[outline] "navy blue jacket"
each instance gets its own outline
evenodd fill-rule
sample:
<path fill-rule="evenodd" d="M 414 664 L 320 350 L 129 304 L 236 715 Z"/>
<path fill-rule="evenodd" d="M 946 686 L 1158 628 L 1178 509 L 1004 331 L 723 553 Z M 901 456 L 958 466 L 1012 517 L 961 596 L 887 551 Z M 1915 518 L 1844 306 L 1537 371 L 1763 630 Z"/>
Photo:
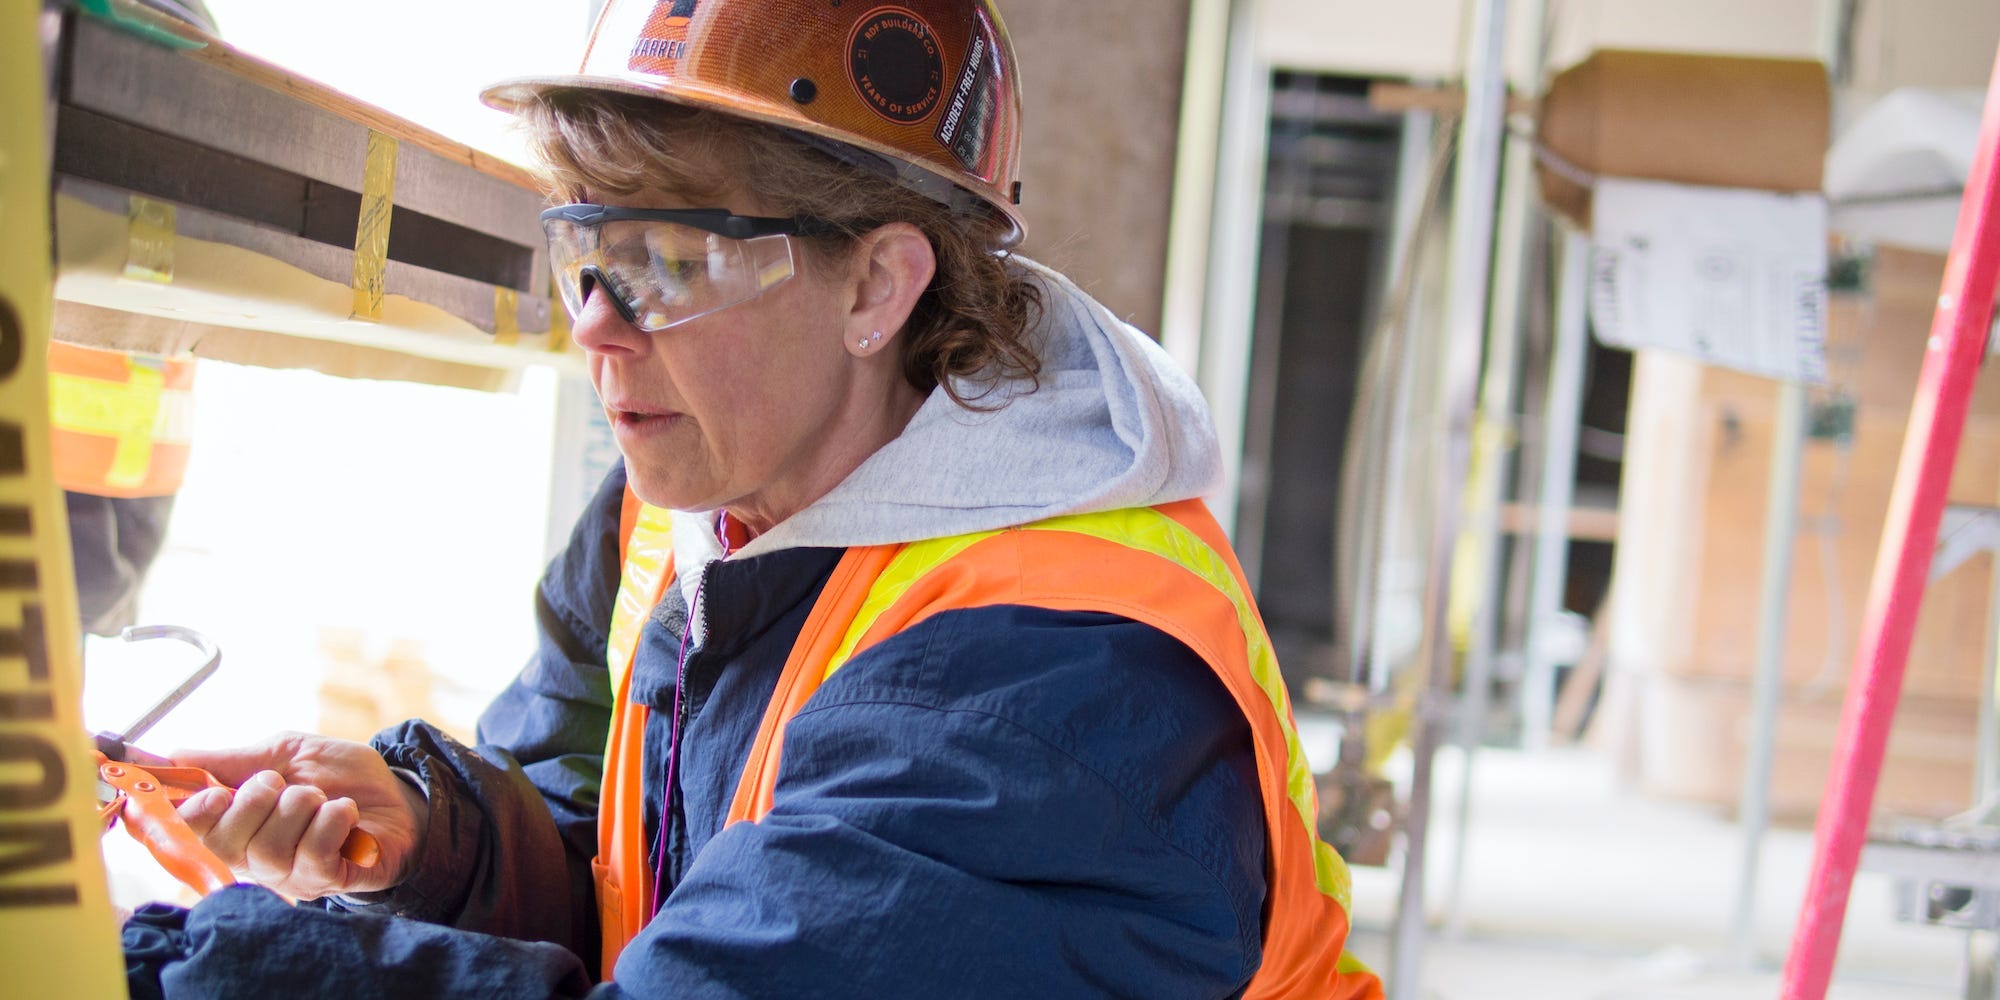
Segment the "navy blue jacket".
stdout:
<path fill-rule="evenodd" d="M 686 608 L 673 586 L 643 631 L 630 693 L 654 709 L 646 735 L 648 843 L 660 844 L 665 904 L 593 994 L 659 997 L 1233 997 L 1260 964 L 1265 835 L 1249 728 L 1208 666 L 1165 633 L 1117 616 L 1002 606 L 939 613 L 852 659 L 789 724 L 773 811 L 761 822 L 723 826 L 739 775 L 786 656 L 841 550 L 798 549 L 711 564 L 703 584 L 704 644 L 687 652 L 681 763 L 674 789 L 662 787 Z M 466 748 L 419 721 L 377 735 L 387 760 L 420 775 L 430 800 L 429 831 L 414 878 L 387 894 L 292 911 L 264 890 L 233 888 L 202 902 L 178 926 L 171 917 L 134 923 L 145 934 L 172 924 L 168 961 L 141 962 L 136 983 L 159 971 L 167 995 L 547 996 L 591 991 L 599 940 L 589 871 L 610 695 L 603 650 L 619 573 L 617 522 L 623 471 L 610 476 L 536 593 L 541 648 L 481 718 L 478 747 Z"/>

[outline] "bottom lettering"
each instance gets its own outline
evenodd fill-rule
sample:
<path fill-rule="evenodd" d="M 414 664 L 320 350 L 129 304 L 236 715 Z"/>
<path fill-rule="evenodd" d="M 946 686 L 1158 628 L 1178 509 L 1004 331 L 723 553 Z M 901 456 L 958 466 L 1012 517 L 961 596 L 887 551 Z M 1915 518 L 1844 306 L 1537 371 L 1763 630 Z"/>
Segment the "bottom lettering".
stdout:
<path fill-rule="evenodd" d="M 50 885 L 14 888 L 0 887 L 0 909 L 59 906 L 77 906 L 81 900 L 74 885 Z"/>

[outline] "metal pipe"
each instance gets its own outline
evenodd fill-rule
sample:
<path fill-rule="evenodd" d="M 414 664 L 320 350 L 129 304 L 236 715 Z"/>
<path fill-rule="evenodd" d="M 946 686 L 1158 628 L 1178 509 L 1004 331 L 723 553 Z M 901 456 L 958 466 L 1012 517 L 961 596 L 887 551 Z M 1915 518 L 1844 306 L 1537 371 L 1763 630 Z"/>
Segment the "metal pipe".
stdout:
<path fill-rule="evenodd" d="M 1591 243 L 1586 233 L 1565 230 L 1561 254 L 1555 332 L 1551 351 L 1549 384 L 1541 428 L 1543 460 L 1540 478 L 1527 638 L 1524 650 L 1527 676 L 1554 675 L 1549 655 L 1550 631 L 1561 614 L 1569 547 L 1568 514 L 1574 499 L 1577 452 L 1588 345 L 1587 311 L 1589 291 Z"/>
<path fill-rule="evenodd" d="M 1491 310 L 1486 321 L 1485 350 L 1473 444 L 1469 559 L 1478 583 L 1468 629 L 1465 668 L 1467 683 L 1459 735 L 1469 755 L 1483 733 L 1485 690 L 1492 673 L 1498 623 L 1500 505 L 1506 490 L 1508 465 L 1516 426 L 1515 411 L 1523 328 L 1522 306 L 1526 275 L 1525 261 L 1530 225 L 1537 215 L 1532 142 L 1522 139 L 1504 140 L 1504 166 L 1499 202 L 1499 235 L 1494 245 L 1503 251 L 1492 261 Z M 1543 690 L 1530 689 L 1522 707 L 1525 749 L 1544 749 L 1554 700 L 1552 678 L 1544 678 Z M 1526 18 L 1531 38 L 1541 39 L 1546 0 L 1524 0 L 1517 15 Z M 1538 74 L 1544 56 L 1537 46 L 1533 71 Z"/>
<path fill-rule="evenodd" d="M 1459 909 L 1472 808 L 1472 788 L 1476 756 L 1485 733 L 1494 665 L 1499 552 L 1499 508 L 1504 490 L 1505 473 L 1513 425 L 1514 374 L 1519 365 L 1518 296 L 1506 297 L 1497 292 L 1489 321 L 1479 416 L 1473 427 L 1469 462 L 1471 523 L 1465 530 L 1472 540 L 1470 561 L 1477 582 L 1468 634 L 1455 731 L 1462 762 L 1454 810 L 1455 837 L 1447 895 L 1448 925 L 1454 932 L 1462 930 Z M 1513 167 L 1526 165 L 1526 155 L 1517 143 L 1509 143 L 1508 196 L 1502 201 L 1500 246 L 1517 246 L 1526 222 L 1528 194 Z M 1540 742 L 1529 737 L 1527 749 L 1541 749 Z"/>
<path fill-rule="evenodd" d="M 1735 963 L 1748 966 L 1756 960 L 1754 936 L 1762 842 L 1770 821 L 1769 790 L 1775 750 L 1775 734 L 1783 684 L 1784 653 L 1797 522 L 1800 472 L 1805 438 L 1805 391 L 1799 383 L 1790 380 L 1779 383 L 1768 480 L 1763 559 L 1752 692 L 1750 741 L 1739 794 L 1739 811 L 1743 837 L 1738 890 L 1730 940 Z"/>
<path fill-rule="evenodd" d="M 1392 673 L 1391 651 L 1378 626 L 1382 597 L 1388 591 L 1403 529 L 1414 373 L 1413 354 L 1418 240 L 1433 214 L 1444 163 L 1433 115 L 1415 110 L 1404 115 L 1386 292 L 1366 369 L 1371 381 L 1356 388 L 1357 418 L 1373 422 L 1376 411 L 1386 411 L 1388 417 L 1369 433 L 1350 433 L 1350 459 L 1343 470 L 1343 488 L 1357 499 L 1357 510 L 1342 512 L 1354 528 L 1344 534 L 1354 541 L 1352 594 L 1344 613 L 1336 607 L 1335 621 L 1347 621 L 1346 638 L 1353 660 L 1352 682 L 1365 685 L 1372 696 L 1386 693 Z M 1383 472 L 1376 476 L 1360 463 L 1366 449 L 1379 432 Z"/>
<path fill-rule="evenodd" d="M 1471 562 L 1477 583 L 1464 660 L 1464 683 L 1456 729 L 1463 764 L 1456 798 L 1454 843 L 1447 897 L 1447 925 L 1455 934 L 1464 930 L 1461 905 L 1473 810 L 1472 793 L 1477 755 L 1485 735 L 1499 623 L 1500 587 L 1500 506 L 1506 492 L 1515 426 L 1516 396 L 1525 323 L 1524 309 L 1529 248 L 1535 243 L 1530 230 L 1540 215 L 1534 183 L 1532 142 L 1505 136 L 1503 103 L 1502 116 L 1504 168 L 1500 174 L 1498 260 L 1490 260 L 1493 272 L 1485 338 L 1486 346 L 1469 474 L 1474 477 L 1471 491 Z M 1544 44 L 1547 0 L 1524 0 L 1516 10 L 1530 39 L 1527 86 L 1538 87 L 1547 56 Z M 1540 750 L 1547 728 L 1546 715 L 1539 728 L 1528 728 L 1527 748 Z M 1501 77 L 1506 79 L 1503 32 Z"/>
<path fill-rule="evenodd" d="M 1507 17 L 1507 0 L 1478 0 L 1473 7 L 1466 71 L 1467 108 L 1461 127 L 1451 247 L 1451 279 L 1441 400 L 1449 415 L 1446 439 L 1434 455 L 1437 464 L 1425 592 L 1425 638 L 1427 686 L 1415 710 L 1412 777 L 1404 865 L 1387 987 L 1395 1000 L 1409 1000 L 1419 993 L 1423 942 L 1426 931 L 1424 875 L 1434 754 L 1443 720 L 1437 706 L 1450 702 L 1453 652 L 1448 632 L 1448 593 L 1478 382 L 1481 342 L 1485 324 L 1505 110 L 1504 42 Z"/>
<path fill-rule="evenodd" d="M 1754 937 L 1763 840 L 1770 820 L 1770 781 L 1774 763 L 1777 720 L 1783 689 L 1783 660 L 1798 517 L 1799 476 L 1805 437 L 1805 393 L 1796 381 L 1782 381 L 1779 386 L 1767 484 L 1763 561 L 1758 610 L 1758 630 L 1752 678 L 1749 743 L 1739 791 L 1739 816 L 1742 838 L 1738 888 L 1729 941 L 1730 959 L 1740 967 L 1754 964 L 1757 952 Z M 1819 46 L 1832 78 L 1839 79 L 1846 42 L 1843 29 L 1852 18 L 1852 0 L 1822 0 L 1819 18 Z"/>
<path fill-rule="evenodd" d="M 1987 630 L 1984 661 L 1986 672 L 1980 693 L 1975 763 L 1974 806 L 1984 814 L 1975 816 L 1977 822 L 1988 823 L 1995 821 L 1992 810 L 2000 809 L 2000 552 L 1994 552 L 1990 570 Z"/>
<path fill-rule="evenodd" d="M 1190 8 L 1186 67 L 1183 80 L 1161 328 L 1161 342 L 1168 352 L 1190 375 L 1199 371 L 1217 193 L 1218 153 L 1223 126 L 1223 105 L 1230 54 L 1229 40 L 1233 0 L 1193 0 Z"/>
<path fill-rule="evenodd" d="M 1968 933 L 1964 961 L 1965 1000 L 2000 1000 L 2000 933 L 1988 930 L 1975 930 Z"/>
<path fill-rule="evenodd" d="M 1234 537 L 1246 416 L 1269 138 L 1271 89 L 1271 68 L 1257 51 L 1254 25 L 1257 3 L 1241 0 L 1232 5 L 1214 208 L 1200 352 L 1196 376 L 1210 406 L 1223 456 L 1222 484 L 1208 499 L 1217 521 Z"/>

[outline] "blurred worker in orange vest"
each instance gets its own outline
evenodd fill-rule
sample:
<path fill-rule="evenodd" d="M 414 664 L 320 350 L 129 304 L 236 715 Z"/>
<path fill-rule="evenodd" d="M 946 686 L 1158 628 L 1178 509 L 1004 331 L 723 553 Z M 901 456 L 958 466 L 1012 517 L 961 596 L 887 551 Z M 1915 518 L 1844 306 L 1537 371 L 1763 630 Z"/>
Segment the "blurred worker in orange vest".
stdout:
<path fill-rule="evenodd" d="M 82 626 L 87 633 L 112 636 L 135 621 L 137 594 L 163 543 L 176 493 L 181 486 L 191 449 L 193 358 L 166 358 L 53 341 L 49 357 L 52 440 L 57 482 L 65 491 Z"/>

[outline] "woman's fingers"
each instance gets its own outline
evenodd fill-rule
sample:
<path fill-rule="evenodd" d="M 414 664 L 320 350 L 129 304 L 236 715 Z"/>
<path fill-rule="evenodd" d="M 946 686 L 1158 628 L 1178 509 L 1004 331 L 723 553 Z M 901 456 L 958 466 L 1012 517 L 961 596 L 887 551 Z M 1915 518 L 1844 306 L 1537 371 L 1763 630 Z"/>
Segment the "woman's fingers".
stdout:
<path fill-rule="evenodd" d="M 314 898 L 332 893 L 387 889 L 399 882 L 422 832 L 427 806 L 422 794 L 392 772 L 377 752 L 363 744 L 283 733 L 260 746 L 229 751 L 179 751 L 175 759 L 206 767 L 221 780 L 242 779 L 236 790 L 212 789 L 191 797 L 179 807 L 181 816 L 208 848 L 240 877 L 295 897 Z M 380 854 L 375 864 L 365 869 L 343 858 L 339 850 L 365 814 Z"/>
<path fill-rule="evenodd" d="M 315 897 L 334 891 L 347 883 L 347 861 L 339 854 L 344 841 L 359 821 L 359 811 L 352 799 L 341 798 L 327 801 L 317 810 L 298 841 L 293 878 L 305 896 Z"/>
<path fill-rule="evenodd" d="M 211 788 L 192 795 L 178 807 L 179 814 L 198 838 L 206 839 L 214 826 L 226 812 L 234 798 L 234 790 L 229 788 Z"/>
<path fill-rule="evenodd" d="M 283 779 L 274 772 L 266 771 L 254 774 L 237 788 L 227 808 L 203 836 L 204 843 L 225 863 L 240 874 L 246 874 L 249 844 L 278 805 L 285 787 Z"/>
<path fill-rule="evenodd" d="M 207 846 L 239 876 L 293 896 L 314 897 L 336 890 L 344 882 L 345 862 L 339 855 L 340 846 L 359 820 L 358 810 L 350 798 L 330 800 L 324 791 L 308 785 L 287 785 L 275 772 L 257 772 L 231 795 L 226 790 L 212 789 L 191 798 L 182 808 L 182 817 Z"/>
<path fill-rule="evenodd" d="M 301 839 L 327 797 L 321 790 L 307 785 L 295 785 L 282 788 L 276 804 L 250 839 L 246 860 L 252 879 L 267 885 L 282 886 L 290 881 L 297 866 Z"/>
<path fill-rule="evenodd" d="M 259 772 L 268 770 L 285 771 L 302 738 L 297 733 L 282 733 L 254 746 L 225 749 L 176 749 L 168 756 L 178 764 L 202 768 L 208 771 L 220 781 L 231 786 L 239 786 Z"/>

